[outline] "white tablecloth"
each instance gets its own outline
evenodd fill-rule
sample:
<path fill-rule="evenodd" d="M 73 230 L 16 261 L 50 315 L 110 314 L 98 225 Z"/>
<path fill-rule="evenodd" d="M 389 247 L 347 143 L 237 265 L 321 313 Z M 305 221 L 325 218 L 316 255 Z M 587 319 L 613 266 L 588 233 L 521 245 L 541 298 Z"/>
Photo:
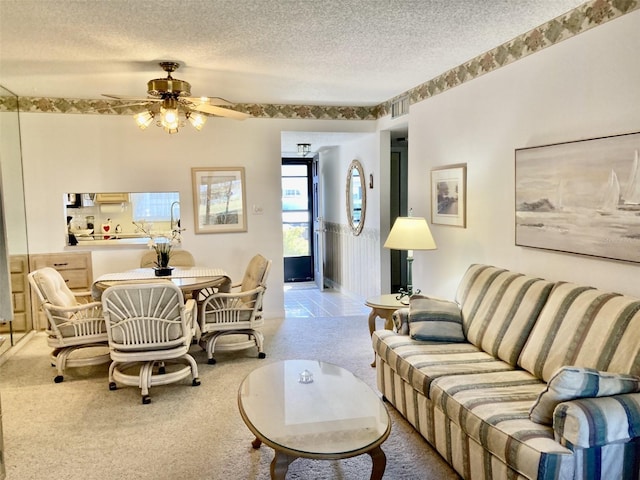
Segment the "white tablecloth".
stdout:
<path fill-rule="evenodd" d="M 155 272 L 153 268 L 140 268 L 123 272 L 109 273 L 103 275 L 96 279 L 95 282 L 108 281 L 138 280 L 164 278 L 183 278 L 227 276 L 226 272 L 222 269 L 201 267 L 175 267 L 170 277 L 156 277 Z"/>

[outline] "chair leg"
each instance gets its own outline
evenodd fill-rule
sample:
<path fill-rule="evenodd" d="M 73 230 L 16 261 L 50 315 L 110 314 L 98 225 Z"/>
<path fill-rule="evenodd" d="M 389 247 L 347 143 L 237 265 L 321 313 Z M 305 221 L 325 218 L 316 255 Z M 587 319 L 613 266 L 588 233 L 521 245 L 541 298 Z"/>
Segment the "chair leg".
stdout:
<path fill-rule="evenodd" d="M 184 358 L 189 364 L 191 369 L 192 381 L 192 386 L 199 386 L 201 383 L 198 375 L 198 371 L 197 364 L 195 360 L 191 355 L 187 354 L 180 358 Z"/>
<path fill-rule="evenodd" d="M 64 374 L 67 368 L 71 368 L 83 366 L 96 365 L 107 363 L 111 361 L 107 353 L 100 355 L 76 358 L 72 358 L 73 354 L 83 348 L 88 347 L 107 347 L 106 343 L 97 343 L 84 345 L 55 348 L 50 354 L 51 365 L 57 369 L 57 374 L 53 381 L 60 384 L 64 379 Z"/>
<path fill-rule="evenodd" d="M 118 363 L 114 361 L 110 364 L 109 369 L 109 374 L 108 378 L 109 384 L 109 390 L 113 390 L 112 391 L 117 389 L 117 385 L 114 378 L 114 371 Z"/>
<path fill-rule="evenodd" d="M 151 385 L 154 363 L 153 361 L 149 361 L 140 366 L 139 386 L 141 389 L 142 400 L 142 404 L 147 404 L 151 403 L 151 399 L 149 393 L 149 389 Z"/>
<path fill-rule="evenodd" d="M 214 335 L 210 335 L 206 340 L 206 349 L 208 360 L 208 364 L 213 365 L 216 363 L 214 356 L 215 343 L 217 339 L 217 337 L 214 333 Z"/>
<path fill-rule="evenodd" d="M 264 337 L 262 333 L 254 330 L 253 333 L 254 339 L 256 343 L 256 345 L 258 349 L 258 358 L 262 359 L 266 358 L 266 355 L 263 349 L 264 339 Z"/>

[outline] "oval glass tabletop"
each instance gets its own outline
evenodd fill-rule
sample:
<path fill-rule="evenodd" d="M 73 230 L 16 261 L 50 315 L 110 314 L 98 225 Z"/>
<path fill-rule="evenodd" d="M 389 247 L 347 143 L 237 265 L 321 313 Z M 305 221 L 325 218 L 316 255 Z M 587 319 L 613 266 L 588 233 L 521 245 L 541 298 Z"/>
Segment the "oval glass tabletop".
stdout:
<path fill-rule="evenodd" d="M 344 458 L 368 451 L 378 446 L 388 437 L 390 430 L 390 419 L 386 407 L 378 396 L 370 387 L 348 370 L 332 364 L 314 360 L 287 360 L 269 364 L 253 371 L 241 383 L 238 396 L 239 408 L 245 422 L 258 439 L 277 449 L 287 451 L 296 455 L 314 458 Z"/>

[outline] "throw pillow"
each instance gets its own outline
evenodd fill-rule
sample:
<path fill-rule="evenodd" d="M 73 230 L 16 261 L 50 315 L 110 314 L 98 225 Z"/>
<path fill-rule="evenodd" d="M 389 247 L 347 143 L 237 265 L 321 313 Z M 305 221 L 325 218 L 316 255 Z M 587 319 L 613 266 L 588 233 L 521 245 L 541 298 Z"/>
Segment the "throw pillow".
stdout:
<path fill-rule="evenodd" d="M 465 339 L 462 327 L 462 314 L 458 305 L 454 302 L 432 298 L 421 295 L 413 295 L 410 300 L 409 331 L 411 338 L 418 340 L 449 342 L 464 342 Z"/>
<path fill-rule="evenodd" d="M 530 410 L 529 417 L 534 422 L 551 426 L 553 422 L 553 413 L 557 405 L 562 402 L 575 399 L 601 397 L 636 392 L 640 392 L 640 377 L 629 375 L 598 371 L 593 369 L 570 366 L 563 366 L 556 371 L 549 381 L 545 390 L 540 393 L 536 401 Z"/>

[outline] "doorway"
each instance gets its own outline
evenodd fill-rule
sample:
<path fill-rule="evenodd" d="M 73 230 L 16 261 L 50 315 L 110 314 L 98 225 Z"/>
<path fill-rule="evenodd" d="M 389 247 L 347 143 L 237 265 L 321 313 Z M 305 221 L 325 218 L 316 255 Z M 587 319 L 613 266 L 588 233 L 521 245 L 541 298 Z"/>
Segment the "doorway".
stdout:
<path fill-rule="evenodd" d="M 390 226 L 392 226 L 398 216 L 407 216 L 408 212 L 408 138 L 407 131 L 391 132 L 390 167 Z M 391 292 L 397 292 L 401 289 L 407 290 L 407 251 L 391 250 L 390 254 Z"/>
<path fill-rule="evenodd" d="M 305 282 L 314 280 L 314 247 L 312 209 L 313 211 L 312 180 L 312 158 L 283 158 L 281 167 L 282 201 L 283 252 L 284 260 L 284 282 Z"/>

